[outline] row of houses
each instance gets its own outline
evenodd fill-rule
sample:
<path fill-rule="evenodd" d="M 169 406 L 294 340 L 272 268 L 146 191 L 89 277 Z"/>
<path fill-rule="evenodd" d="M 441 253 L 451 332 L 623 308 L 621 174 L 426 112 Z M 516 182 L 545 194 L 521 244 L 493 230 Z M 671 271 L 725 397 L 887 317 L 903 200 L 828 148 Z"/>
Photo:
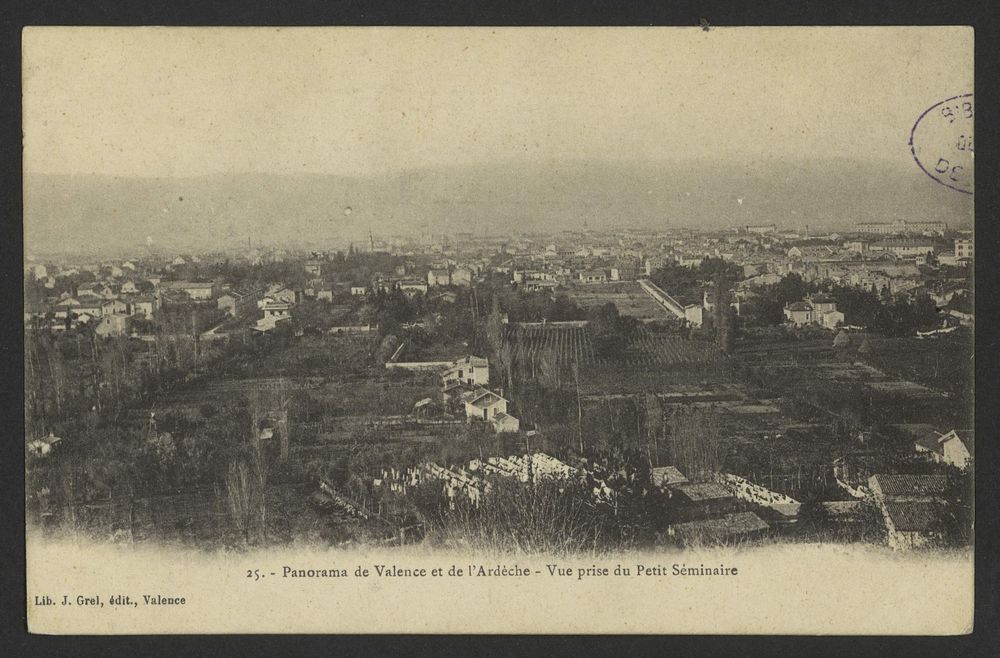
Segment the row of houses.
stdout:
<path fill-rule="evenodd" d="M 43 302 L 26 303 L 24 309 L 24 323 L 39 327 L 46 327 L 54 331 L 61 331 L 75 329 L 81 326 L 92 326 L 100 336 L 121 336 L 127 333 L 131 321 L 135 318 L 149 319 L 153 317 L 160 305 L 158 297 L 143 295 L 115 295 L 111 297 L 98 296 L 93 294 L 71 295 L 67 293 L 56 299 Z"/>
<path fill-rule="evenodd" d="M 651 471 L 651 482 L 669 496 L 675 521 L 668 526 L 666 535 L 676 542 L 686 545 L 720 544 L 742 541 L 759 537 L 769 531 L 771 526 L 756 513 L 745 509 L 729 486 L 714 480 L 692 482 L 674 466 L 655 467 Z"/>

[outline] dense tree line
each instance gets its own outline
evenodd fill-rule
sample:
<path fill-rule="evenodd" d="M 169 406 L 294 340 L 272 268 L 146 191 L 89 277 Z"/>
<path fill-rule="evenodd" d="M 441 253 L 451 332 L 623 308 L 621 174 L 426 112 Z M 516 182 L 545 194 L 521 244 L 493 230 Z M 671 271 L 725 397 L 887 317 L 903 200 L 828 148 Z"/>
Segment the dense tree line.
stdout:
<path fill-rule="evenodd" d="M 683 266 L 673 261 L 669 261 L 652 272 L 650 280 L 683 304 L 698 303 L 702 300 L 702 289 L 705 284 L 720 279 L 731 283 L 741 279 L 742 271 L 739 266 L 721 258 L 710 257 L 703 259 L 699 265 L 694 267 Z"/>
<path fill-rule="evenodd" d="M 622 316 L 614 303 L 609 302 L 601 306 L 589 310 L 586 316 L 594 347 L 595 355 L 600 359 L 620 359 L 637 331 L 638 322 L 635 318 L 628 316 Z"/>
<path fill-rule="evenodd" d="M 789 273 L 776 283 L 762 288 L 744 306 L 745 310 L 743 314 L 748 323 L 767 326 L 782 324 L 785 320 L 783 310 L 787 304 L 804 300 L 808 295 L 820 293 L 830 296 L 836 301 L 837 310 L 845 314 L 845 324 L 864 327 L 883 336 L 902 336 L 911 335 L 918 330 L 924 330 L 938 326 L 940 321 L 935 303 L 926 293 L 917 294 L 913 299 L 906 295 L 892 295 L 886 289 L 879 292 L 846 285 L 807 283 L 796 273 Z"/>

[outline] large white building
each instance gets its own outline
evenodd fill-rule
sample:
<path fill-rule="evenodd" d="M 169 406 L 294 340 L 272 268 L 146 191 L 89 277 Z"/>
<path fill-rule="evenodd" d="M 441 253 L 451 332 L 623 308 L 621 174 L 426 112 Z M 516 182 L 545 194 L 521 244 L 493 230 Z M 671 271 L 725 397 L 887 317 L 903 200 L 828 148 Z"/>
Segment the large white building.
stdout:
<path fill-rule="evenodd" d="M 489 384 L 489 364 L 486 358 L 471 356 L 467 356 L 453 362 L 443 375 L 443 379 L 446 383 L 452 381 L 458 381 L 469 385 L 478 386 L 485 386 Z"/>
<path fill-rule="evenodd" d="M 974 258 L 974 241 L 971 239 L 956 239 L 954 242 L 954 254 L 956 259 L 970 259 Z"/>
<path fill-rule="evenodd" d="M 886 240 L 882 241 L 874 242 L 869 245 L 869 251 L 874 252 L 886 252 L 894 254 L 897 256 L 923 256 L 934 252 L 934 244 L 928 240 Z"/>
<path fill-rule="evenodd" d="M 869 233 L 881 235 L 924 234 L 924 233 L 943 234 L 947 229 L 946 222 L 940 221 L 906 222 L 904 219 L 892 222 L 862 222 L 855 225 L 858 233 Z"/>
<path fill-rule="evenodd" d="M 915 442 L 916 453 L 927 454 L 935 462 L 949 464 L 963 470 L 968 465 L 972 458 L 974 450 L 974 430 L 953 430 L 943 434 L 933 432 L 922 437 Z"/>

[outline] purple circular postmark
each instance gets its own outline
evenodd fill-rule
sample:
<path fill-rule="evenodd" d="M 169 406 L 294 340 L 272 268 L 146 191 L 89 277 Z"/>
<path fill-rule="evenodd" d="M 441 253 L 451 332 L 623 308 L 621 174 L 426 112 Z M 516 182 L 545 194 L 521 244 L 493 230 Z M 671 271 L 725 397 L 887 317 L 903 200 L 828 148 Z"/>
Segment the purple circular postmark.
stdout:
<path fill-rule="evenodd" d="M 952 97 L 935 104 L 922 113 L 911 130 L 909 145 L 915 161 L 925 173 L 940 184 L 966 194 L 974 194 L 974 144 L 973 140 L 974 108 L 973 93 L 968 93 Z"/>

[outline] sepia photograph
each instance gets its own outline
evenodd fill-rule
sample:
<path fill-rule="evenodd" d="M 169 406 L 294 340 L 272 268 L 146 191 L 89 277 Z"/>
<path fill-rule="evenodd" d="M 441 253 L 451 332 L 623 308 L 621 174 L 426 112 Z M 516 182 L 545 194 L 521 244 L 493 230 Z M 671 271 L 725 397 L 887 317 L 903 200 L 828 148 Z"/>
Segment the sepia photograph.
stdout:
<path fill-rule="evenodd" d="M 975 438 L 974 36 L 969 27 L 713 27 L 666 28 L 303 28 L 29 27 L 23 31 L 24 431 L 28 625 L 36 633 L 653 633 L 960 634 L 972 632 Z"/>

